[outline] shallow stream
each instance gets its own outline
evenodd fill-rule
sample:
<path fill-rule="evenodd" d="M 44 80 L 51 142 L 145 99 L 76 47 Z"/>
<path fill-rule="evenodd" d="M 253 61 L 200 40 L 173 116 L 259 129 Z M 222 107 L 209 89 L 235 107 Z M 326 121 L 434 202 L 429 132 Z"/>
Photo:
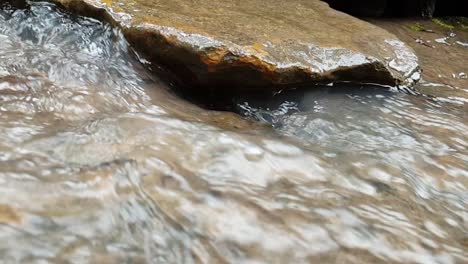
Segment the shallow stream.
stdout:
<path fill-rule="evenodd" d="M 0 242 L 0 263 L 90 263 L 285 263 L 321 262 L 357 263 L 369 262 L 468 263 L 468 99 L 414 95 L 383 87 L 328 86 L 282 93 L 267 99 L 236 98 L 230 108 L 239 114 L 205 110 L 174 95 L 170 86 L 149 72 L 145 63 L 128 45 L 120 31 L 96 20 L 72 16 L 47 3 L 34 3 L 29 10 L 0 9 Z"/>

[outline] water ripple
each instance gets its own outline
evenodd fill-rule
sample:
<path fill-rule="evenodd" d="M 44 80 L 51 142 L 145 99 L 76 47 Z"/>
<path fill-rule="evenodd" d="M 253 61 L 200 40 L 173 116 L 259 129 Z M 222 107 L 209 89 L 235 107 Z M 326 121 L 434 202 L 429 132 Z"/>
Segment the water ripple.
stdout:
<path fill-rule="evenodd" d="M 10 10 L 6 8 L 0 11 L 0 240 L 0 254 L 5 262 L 69 262 L 73 263 L 106 262 L 192 263 L 229 262 L 233 263 L 378 262 L 452 263 L 468 261 L 466 225 L 468 221 L 467 204 L 468 124 L 466 106 L 460 103 L 369 88 L 316 87 L 316 91 L 283 93 L 266 100 L 244 98 L 236 101 L 238 112 L 261 122 L 253 123 L 234 114 L 204 110 L 178 98 L 168 91 L 169 86 L 146 70 L 118 30 L 96 20 L 72 16 L 47 3 L 33 2 L 28 10 Z"/>

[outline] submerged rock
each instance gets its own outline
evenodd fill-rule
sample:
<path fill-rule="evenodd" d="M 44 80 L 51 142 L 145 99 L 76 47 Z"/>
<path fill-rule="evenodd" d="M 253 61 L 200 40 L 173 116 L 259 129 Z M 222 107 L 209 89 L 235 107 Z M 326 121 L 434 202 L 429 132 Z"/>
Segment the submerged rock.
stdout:
<path fill-rule="evenodd" d="M 415 81 L 410 77 L 419 69 L 417 59 L 412 50 L 390 33 L 368 23 L 331 9 L 327 4 L 318 0 L 263 1 L 257 0 L 236 1 L 232 0 L 197 0 L 193 1 L 173 0 L 52 0 L 68 9 L 83 15 L 103 18 L 122 28 L 127 38 L 137 50 L 143 53 L 152 61 L 164 66 L 182 78 L 184 82 L 192 87 L 208 89 L 219 93 L 263 91 L 301 85 L 344 81 L 365 82 L 393 85 Z"/>
<path fill-rule="evenodd" d="M 9 206 L 4 204 L 0 204 L 0 225 L 3 224 L 18 224 L 21 222 L 22 218 L 21 216 L 16 210 Z"/>

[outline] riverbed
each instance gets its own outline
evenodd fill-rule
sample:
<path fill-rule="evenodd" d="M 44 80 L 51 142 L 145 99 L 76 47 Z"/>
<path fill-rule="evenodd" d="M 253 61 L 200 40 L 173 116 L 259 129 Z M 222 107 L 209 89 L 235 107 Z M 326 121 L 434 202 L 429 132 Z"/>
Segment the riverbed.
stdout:
<path fill-rule="evenodd" d="M 191 98 L 181 99 L 170 82 L 153 74 L 152 65 L 131 48 L 119 30 L 93 19 L 73 16 L 48 3 L 34 2 L 29 10 L 0 10 L 0 241 L 0 256 L 5 263 L 38 263 L 42 261 L 64 263 L 289 263 L 319 262 L 358 263 L 369 262 L 458 263 L 468 262 L 467 206 L 468 196 L 468 100 L 462 96 L 429 95 L 405 91 L 392 87 L 334 84 L 296 89 L 265 97 L 237 97 L 224 102 L 201 103 Z"/>

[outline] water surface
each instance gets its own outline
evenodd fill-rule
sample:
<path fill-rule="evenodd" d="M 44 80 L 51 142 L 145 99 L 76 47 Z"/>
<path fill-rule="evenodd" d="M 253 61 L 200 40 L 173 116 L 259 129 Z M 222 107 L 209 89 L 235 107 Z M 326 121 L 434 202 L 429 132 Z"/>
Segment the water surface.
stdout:
<path fill-rule="evenodd" d="M 467 247 L 468 121 L 466 100 L 412 95 L 381 87 L 376 88 L 316 87 L 315 91 L 293 91 L 265 99 L 241 98 L 234 99 L 234 109 L 252 122 L 233 114 L 204 110 L 169 93 L 170 86 L 148 72 L 118 30 L 95 20 L 70 16 L 47 3 L 34 3 L 29 10 L 0 10 L 0 242 L 0 255 L 4 263 L 47 262 L 82 263 L 279 263 L 330 262 L 356 263 L 371 262 L 460 263 L 468 262 Z"/>

